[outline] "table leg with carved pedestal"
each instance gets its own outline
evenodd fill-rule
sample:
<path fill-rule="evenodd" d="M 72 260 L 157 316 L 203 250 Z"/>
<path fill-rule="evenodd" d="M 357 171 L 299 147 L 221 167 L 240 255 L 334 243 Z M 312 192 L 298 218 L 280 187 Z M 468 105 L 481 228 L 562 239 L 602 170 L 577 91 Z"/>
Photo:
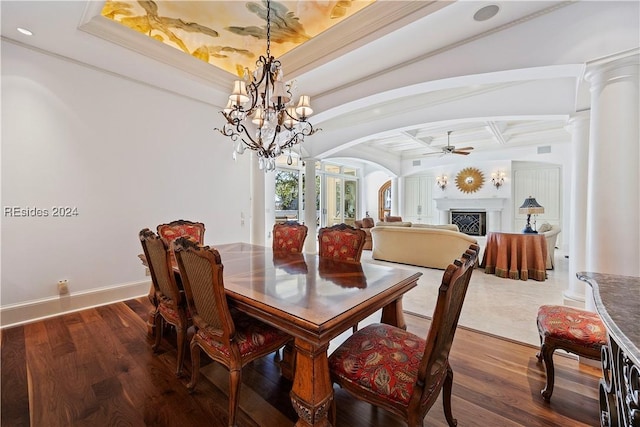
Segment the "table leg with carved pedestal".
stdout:
<path fill-rule="evenodd" d="M 299 418 L 295 426 L 300 427 L 314 426 L 327 427 L 332 426 L 327 418 L 333 398 L 332 384 L 330 379 L 327 352 L 329 343 L 319 346 L 297 338 L 295 341 L 296 353 L 295 372 L 293 386 L 290 396 L 292 404 Z M 313 381 L 308 380 L 313 377 Z"/>

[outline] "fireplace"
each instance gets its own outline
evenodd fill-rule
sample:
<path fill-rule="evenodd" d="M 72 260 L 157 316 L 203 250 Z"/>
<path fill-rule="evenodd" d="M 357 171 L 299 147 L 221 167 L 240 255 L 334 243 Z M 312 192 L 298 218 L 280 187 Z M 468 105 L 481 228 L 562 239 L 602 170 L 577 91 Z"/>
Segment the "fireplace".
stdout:
<path fill-rule="evenodd" d="M 474 211 L 476 212 L 466 211 L 452 210 L 451 213 L 450 223 L 457 225 L 461 232 L 474 236 L 482 236 L 486 235 L 486 212 L 482 211 Z"/>
<path fill-rule="evenodd" d="M 493 198 L 466 198 L 462 199 L 446 198 L 440 198 L 434 199 L 437 208 L 439 212 L 439 223 L 444 224 L 451 223 L 452 216 L 451 212 L 458 212 L 463 214 L 478 213 L 483 215 L 482 223 L 484 228 L 484 232 L 481 227 L 479 236 L 485 236 L 487 231 L 502 231 L 502 214 L 509 199 L 505 198 L 491 197 Z"/>

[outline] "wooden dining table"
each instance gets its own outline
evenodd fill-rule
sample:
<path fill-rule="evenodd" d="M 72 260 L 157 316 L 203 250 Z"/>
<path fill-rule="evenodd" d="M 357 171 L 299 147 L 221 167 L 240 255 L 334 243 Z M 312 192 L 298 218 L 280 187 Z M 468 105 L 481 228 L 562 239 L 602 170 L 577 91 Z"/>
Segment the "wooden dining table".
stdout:
<path fill-rule="evenodd" d="M 331 426 L 327 417 L 333 397 L 333 391 L 328 364 L 328 347 L 331 340 L 382 308 L 381 321 L 406 329 L 402 307 L 402 296 L 415 286 L 422 273 L 405 268 L 365 263 L 354 263 L 322 258 L 314 254 L 275 253 L 270 247 L 241 243 L 233 243 L 214 246 L 220 253 L 224 269 L 223 275 L 226 292 L 230 304 L 258 319 L 291 334 L 295 340 L 295 362 L 283 363 L 283 375 L 291 364 L 293 380 L 290 396 L 292 404 L 299 418 L 295 426 Z"/>
<path fill-rule="evenodd" d="M 514 233 L 488 232 L 486 238 L 486 246 L 480 267 L 484 268 L 486 274 L 494 274 L 499 277 L 512 279 L 544 281 L 546 277 L 547 244 L 545 235 L 532 233 Z"/>

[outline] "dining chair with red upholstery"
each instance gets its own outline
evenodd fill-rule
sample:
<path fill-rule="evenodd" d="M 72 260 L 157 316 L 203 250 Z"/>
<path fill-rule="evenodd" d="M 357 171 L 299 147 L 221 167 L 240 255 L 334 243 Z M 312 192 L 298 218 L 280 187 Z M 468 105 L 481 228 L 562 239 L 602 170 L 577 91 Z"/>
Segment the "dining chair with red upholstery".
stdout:
<path fill-rule="evenodd" d="M 235 426 L 236 415 L 238 404 L 239 391 L 242 381 L 242 369 L 245 365 L 282 347 L 290 341 L 292 337 L 273 327 L 237 310 L 231 310 L 228 305 L 224 286 L 222 261 L 219 252 L 214 248 L 204 247 L 185 237 L 175 239 L 173 245 L 189 308 L 191 312 L 195 331 L 190 344 L 192 363 L 192 372 L 191 379 L 187 386 L 190 391 L 194 390 L 198 380 L 200 367 L 200 352 L 204 351 L 210 358 L 226 367 L 229 371 L 229 401 L 228 426 Z"/>
<path fill-rule="evenodd" d="M 320 228 L 318 232 L 319 250 L 319 256 L 322 258 L 328 258 L 339 261 L 356 262 L 360 262 L 361 257 L 367 237 L 365 230 L 355 228 L 343 223 L 341 223 L 330 227 Z M 358 324 L 354 324 L 352 328 L 354 333 L 358 328 Z"/>
<path fill-rule="evenodd" d="M 366 233 L 361 229 L 357 229 L 346 224 L 342 223 L 329 227 L 320 228 L 318 233 L 319 249 L 319 256 L 325 258 L 331 258 L 337 260 L 356 262 L 360 262 L 361 257 L 366 237 Z"/>
<path fill-rule="evenodd" d="M 203 223 L 180 219 L 168 223 L 164 223 L 157 226 L 157 232 L 165 241 L 170 249 L 170 254 L 172 265 L 176 265 L 175 257 L 171 248 L 171 244 L 176 238 L 185 236 L 193 239 L 203 245 L 204 239 L 205 227 Z M 148 325 L 155 325 L 158 303 L 155 299 L 155 292 L 152 285 L 149 294 L 149 299 L 154 307 L 149 314 Z M 155 333 L 155 326 L 150 327 L 150 334 L 152 337 Z M 181 287 L 179 275 L 176 279 Z"/>
<path fill-rule="evenodd" d="M 308 227 L 295 221 L 286 221 L 288 222 L 274 224 L 272 234 L 273 238 L 272 247 L 273 251 L 282 251 L 296 253 L 302 253 L 304 244 L 308 231 Z"/>
<path fill-rule="evenodd" d="M 184 354 L 186 343 L 187 330 L 191 323 L 191 318 L 188 311 L 186 299 L 183 292 L 179 289 L 170 259 L 170 249 L 166 242 L 150 229 L 146 228 L 140 231 L 139 236 L 151 275 L 153 292 L 157 310 L 154 317 L 155 335 L 155 342 L 152 349 L 157 352 L 159 350 L 163 334 L 164 324 L 169 323 L 175 327 L 177 336 L 177 362 L 176 375 L 180 377 L 182 373 Z"/>
<path fill-rule="evenodd" d="M 332 380 L 356 398 L 383 408 L 403 418 L 409 427 L 422 426 L 424 418 L 442 390 L 445 417 L 449 426 L 455 426 L 458 422 L 452 417 L 451 402 L 453 374 L 448 357 L 472 272 L 477 259 L 479 247 L 472 244 L 465 253 L 445 270 L 439 290 L 431 324 L 426 339 L 394 326 L 378 323 L 367 326 L 352 335 L 330 355 L 329 364 Z M 335 422 L 335 402 L 330 415 Z"/>
<path fill-rule="evenodd" d="M 157 225 L 157 231 L 160 236 L 167 241 L 168 244 L 171 248 L 171 243 L 176 239 L 180 237 L 189 237 L 201 245 L 204 244 L 205 225 L 200 222 L 196 222 L 180 219 L 167 223 Z"/>

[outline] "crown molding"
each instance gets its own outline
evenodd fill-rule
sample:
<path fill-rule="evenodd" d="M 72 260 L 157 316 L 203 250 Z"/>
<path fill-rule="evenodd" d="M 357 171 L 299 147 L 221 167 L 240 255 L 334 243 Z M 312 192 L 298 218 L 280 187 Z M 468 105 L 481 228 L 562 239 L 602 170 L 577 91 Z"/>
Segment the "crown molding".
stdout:
<path fill-rule="evenodd" d="M 413 1 L 409 2 L 401 1 L 377 1 L 324 32 L 281 56 L 280 60 L 285 64 L 288 78 L 293 78 L 313 69 L 322 63 L 328 62 L 363 46 L 368 43 L 452 4 L 447 1 Z"/>
<path fill-rule="evenodd" d="M 237 77 L 230 73 L 162 43 L 130 29 L 101 15 L 102 2 L 90 2 L 84 13 L 78 29 L 87 33 L 103 39 L 147 57 L 173 67 L 197 77 L 214 88 L 226 93 Z"/>

